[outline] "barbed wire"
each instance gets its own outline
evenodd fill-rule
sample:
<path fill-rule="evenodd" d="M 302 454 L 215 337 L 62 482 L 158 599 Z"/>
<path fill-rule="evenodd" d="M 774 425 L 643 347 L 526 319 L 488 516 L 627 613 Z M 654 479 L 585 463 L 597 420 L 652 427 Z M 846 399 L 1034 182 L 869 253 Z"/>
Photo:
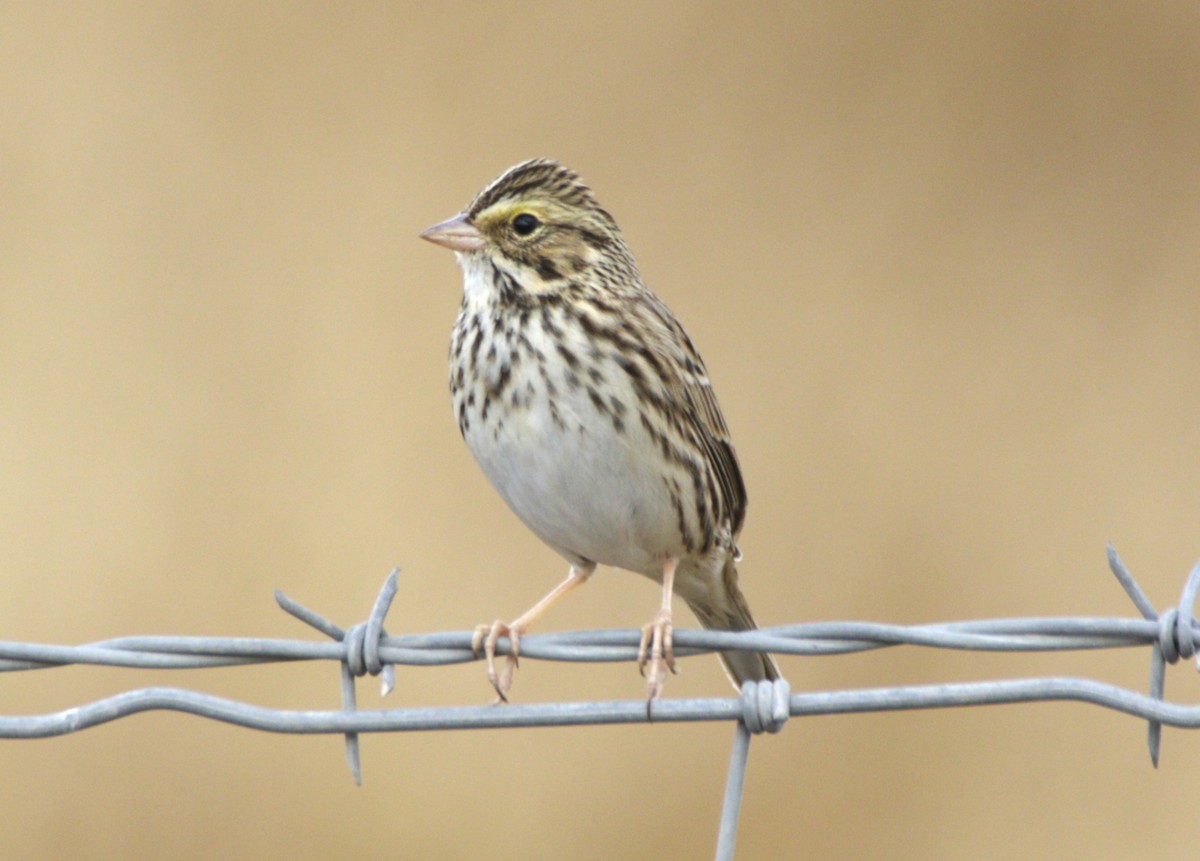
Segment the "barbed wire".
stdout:
<path fill-rule="evenodd" d="M 1189 573 L 1178 606 L 1158 613 L 1111 545 L 1107 546 L 1109 567 L 1143 618 L 1039 617 L 964 621 L 904 626 L 864 622 L 825 622 L 793 624 L 747 632 L 675 630 L 676 658 L 721 651 L 744 650 L 811 656 L 836 655 L 904 645 L 955 650 L 1029 652 L 1151 647 L 1151 681 L 1148 695 L 1085 678 L 1054 677 L 792 693 L 785 682 L 744 685 L 741 697 L 655 700 L 648 709 L 645 700 L 357 710 L 355 678 L 370 674 L 382 677 L 385 696 L 394 686 L 394 666 L 439 666 L 480 660 L 472 647 L 473 631 L 389 636 L 382 624 L 398 589 L 398 569 L 388 575 L 367 621 L 344 629 L 277 591 L 280 607 L 328 637 L 333 642 L 227 637 L 134 636 L 75 646 L 0 641 L 0 672 L 25 671 L 75 664 L 154 669 L 189 669 L 311 660 L 339 661 L 342 672 L 342 711 L 308 711 L 275 709 L 179 688 L 140 688 L 45 715 L 0 716 L 0 739 L 41 738 L 75 732 L 145 711 L 178 711 L 239 726 L 280 733 L 343 733 L 348 763 L 356 782 L 362 783 L 359 733 L 661 722 L 734 720 L 738 722 L 718 843 L 718 859 L 731 859 L 751 733 L 781 731 L 787 717 L 1053 701 L 1077 701 L 1107 708 L 1148 720 L 1150 756 L 1157 767 L 1163 724 L 1184 728 L 1200 728 L 1200 706 L 1164 701 L 1165 665 L 1199 653 L 1200 629 L 1192 612 L 1200 585 L 1200 562 Z M 641 632 L 635 628 L 526 635 L 521 640 L 521 658 L 573 662 L 636 661 Z M 512 643 L 501 637 L 496 653 L 509 655 Z"/>

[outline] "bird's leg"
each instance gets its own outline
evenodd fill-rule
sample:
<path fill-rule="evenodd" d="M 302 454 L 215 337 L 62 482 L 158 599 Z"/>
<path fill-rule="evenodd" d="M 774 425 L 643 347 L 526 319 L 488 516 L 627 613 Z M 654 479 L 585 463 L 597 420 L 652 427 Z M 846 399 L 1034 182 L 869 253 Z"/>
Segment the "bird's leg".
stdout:
<path fill-rule="evenodd" d="M 472 650 L 477 654 L 482 650 L 486 659 L 488 679 L 498 694 L 498 702 L 507 702 L 507 692 L 511 686 L 514 672 L 518 665 L 519 659 L 520 638 L 529 628 L 536 621 L 567 594 L 585 582 L 597 567 L 593 563 L 584 566 L 572 565 L 566 578 L 527 611 L 509 624 L 497 619 L 491 625 L 481 624 L 475 630 L 472 641 Z M 503 636 L 509 638 L 511 646 L 504 671 L 497 674 L 495 662 L 495 652 L 498 639 Z"/>
<path fill-rule="evenodd" d="M 663 564 L 662 595 L 662 605 L 650 623 L 643 627 L 638 656 L 639 669 L 647 681 L 647 706 L 660 695 L 668 671 L 677 673 L 673 651 L 673 634 L 672 601 L 674 577 L 678 559 L 668 557 Z"/>

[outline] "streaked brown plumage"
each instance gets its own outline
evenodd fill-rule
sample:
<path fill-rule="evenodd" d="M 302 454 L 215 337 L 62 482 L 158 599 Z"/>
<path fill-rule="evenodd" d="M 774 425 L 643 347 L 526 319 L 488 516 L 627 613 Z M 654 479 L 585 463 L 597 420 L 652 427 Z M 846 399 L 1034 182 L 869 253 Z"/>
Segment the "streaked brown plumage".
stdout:
<path fill-rule="evenodd" d="M 487 653 L 490 679 L 503 699 L 511 683 L 514 659 L 498 674 L 493 660 L 497 637 L 508 635 L 517 649 L 520 635 L 562 596 L 587 580 L 599 563 L 642 573 L 663 585 L 662 607 L 643 631 L 642 661 L 651 700 L 658 695 L 667 671 L 674 669 L 671 648 L 671 593 L 680 594 L 706 628 L 748 630 L 756 626 L 738 585 L 736 541 L 746 514 L 746 492 L 730 436 L 700 356 L 676 316 L 645 286 L 617 225 L 575 173 L 552 161 L 536 158 L 509 169 L 480 192 L 463 213 L 422 233 L 423 238 L 453 249 L 464 272 L 464 297 L 450 345 L 450 388 L 459 430 L 494 487 L 530 529 L 571 563 L 567 579 L 514 623 L 481 626 L 476 639 Z M 777 663 L 767 654 L 728 652 L 721 658 L 733 682 L 779 678 Z"/>

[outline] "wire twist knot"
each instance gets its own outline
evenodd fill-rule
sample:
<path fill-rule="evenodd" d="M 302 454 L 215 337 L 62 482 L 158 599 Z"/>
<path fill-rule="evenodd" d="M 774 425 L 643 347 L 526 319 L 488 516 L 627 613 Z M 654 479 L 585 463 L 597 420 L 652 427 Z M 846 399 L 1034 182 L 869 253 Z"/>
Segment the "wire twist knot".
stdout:
<path fill-rule="evenodd" d="M 1196 643 L 1191 624 L 1190 613 L 1181 612 L 1179 608 L 1172 607 L 1162 612 L 1159 617 L 1158 647 L 1166 663 L 1174 664 L 1181 658 L 1190 658 L 1196 655 Z"/>
<path fill-rule="evenodd" d="M 772 681 L 748 681 L 743 684 L 741 693 L 742 713 L 742 722 L 751 733 L 758 734 L 765 732 L 774 734 L 782 730 L 790 715 L 790 684 L 783 678 Z"/>
<path fill-rule="evenodd" d="M 373 620 L 356 624 L 346 630 L 344 639 L 345 655 L 344 661 L 349 672 L 356 677 L 362 677 L 366 675 L 377 676 L 383 672 L 385 665 L 380 656 L 380 645 L 388 636 L 387 631 L 382 626 L 372 625 Z"/>

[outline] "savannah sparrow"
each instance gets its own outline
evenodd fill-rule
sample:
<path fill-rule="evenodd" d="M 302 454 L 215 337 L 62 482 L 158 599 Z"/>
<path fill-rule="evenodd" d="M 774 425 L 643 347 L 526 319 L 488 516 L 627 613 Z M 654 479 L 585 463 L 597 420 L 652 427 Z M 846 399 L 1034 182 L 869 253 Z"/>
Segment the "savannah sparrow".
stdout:
<path fill-rule="evenodd" d="M 489 679 L 503 700 L 511 684 L 521 635 L 562 597 L 586 581 L 600 564 L 636 571 L 662 584 L 662 605 L 643 631 L 638 663 L 647 680 L 649 702 L 658 696 L 668 671 L 674 672 L 671 598 L 677 592 L 707 629 L 744 630 L 757 627 L 737 582 L 738 540 L 748 501 L 734 449 L 702 360 L 676 316 L 645 286 L 617 224 L 576 173 L 551 160 L 533 159 L 510 168 L 481 191 L 463 213 L 423 231 L 422 238 L 453 250 L 464 273 L 464 294 L 450 346 L 450 390 L 460 432 L 485 474 L 513 511 L 540 538 L 570 563 L 568 577 L 514 622 L 479 626 L 474 645 L 486 653 Z M 778 664 L 766 653 L 726 652 L 720 657 L 732 682 L 779 678 Z M 508 636 L 512 647 L 503 672 L 496 673 L 495 646 L 500 636 Z"/>

